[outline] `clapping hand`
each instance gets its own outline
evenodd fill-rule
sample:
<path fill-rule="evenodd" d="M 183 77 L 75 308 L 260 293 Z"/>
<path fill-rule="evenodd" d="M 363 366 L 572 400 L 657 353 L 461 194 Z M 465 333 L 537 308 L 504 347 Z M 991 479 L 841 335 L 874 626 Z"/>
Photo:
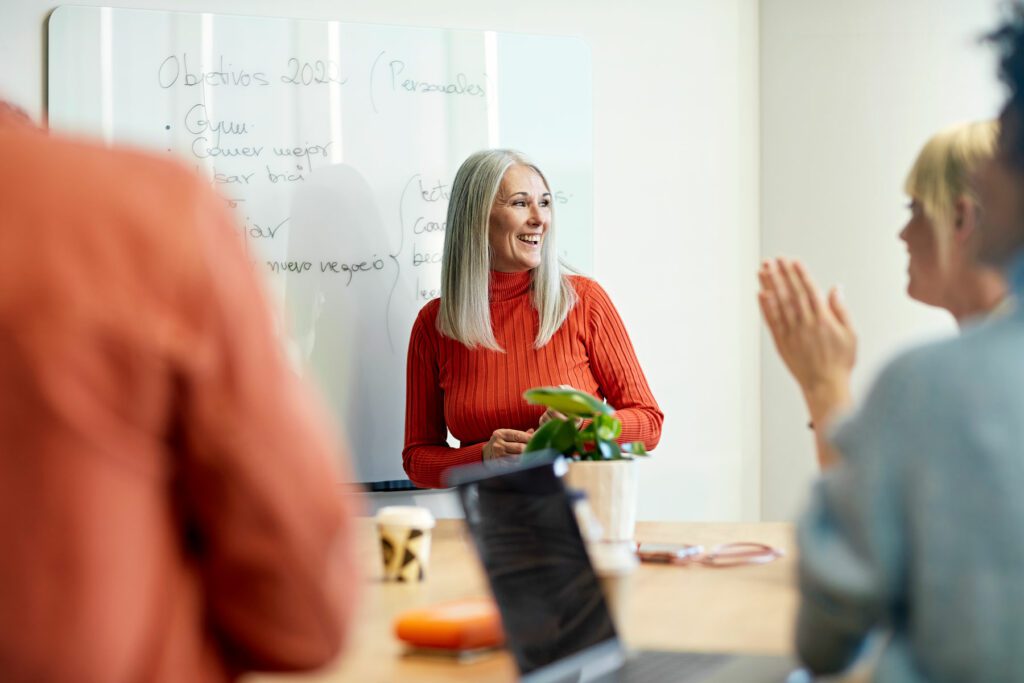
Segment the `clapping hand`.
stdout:
<path fill-rule="evenodd" d="M 850 375 L 856 359 L 857 338 L 848 313 L 836 288 L 832 288 L 825 299 L 801 263 L 780 259 L 765 261 L 758 273 L 760 284 L 759 301 L 762 313 L 781 358 L 802 389 L 814 420 L 824 419 L 848 400 Z"/>

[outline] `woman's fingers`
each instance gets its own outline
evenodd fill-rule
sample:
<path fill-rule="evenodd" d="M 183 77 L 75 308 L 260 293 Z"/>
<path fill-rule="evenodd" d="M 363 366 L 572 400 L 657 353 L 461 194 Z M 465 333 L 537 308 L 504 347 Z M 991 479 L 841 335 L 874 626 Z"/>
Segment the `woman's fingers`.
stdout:
<path fill-rule="evenodd" d="M 761 290 L 759 298 L 763 315 L 774 333 L 779 334 L 789 331 L 801 323 L 814 322 L 831 313 L 841 320 L 845 320 L 844 325 L 849 325 L 849 317 L 841 318 L 832 302 L 831 294 L 827 303 L 825 298 L 801 261 L 778 258 L 764 262 L 758 272 Z M 845 315 L 845 308 L 840 309 Z"/>
<path fill-rule="evenodd" d="M 762 263 L 761 267 L 758 272 L 758 277 L 762 292 L 773 295 L 777 298 L 784 292 L 780 292 L 780 283 L 777 278 L 777 268 L 773 261 L 769 260 Z"/>
<path fill-rule="evenodd" d="M 828 299 L 829 307 L 832 312 L 843 327 L 852 331 L 853 327 L 852 321 L 843 301 L 840 293 L 838 287 L 833 287 L 829 293 Z"/>
<path fill-rule="evenodd" d="M 773 267 L 772 261 L 763 261 L 758 271 L 758 276 L 762 291 L 769 293 L 776 293 L 775 283 L 771 276 L 771 272 Z"/>
<path fill-rule="evenodd" d="M 779 301 L 779 293 L 773 273 L 773 263 L 765 260 L 758 272 L 761 289 L 758 293 L 758 301 L 765 321 L 774 339 L 778 342 L 786 327 L 785 321 L 782 317 L 781 308 Z"/>
<path fill-rule="evenodd" d="M 524 451 L 527 444 L 532 436 L 532 430 L 529 432 L 520 431 L 520 430 L 507 429 L 505 442 L 506 444 L 506 450 L 508 454 L 520 454 Z"/>
<path fill-rule="evenodd" d="M 762 314 L 771 333 L 776 349 L 787 368 L 805 391 L 843 377 L 847 378 L 854 363 L 856 348 L 856 338 L 848 313 L 834 288 L 825 297 L 802 264 L 797 261 L 777 259 L 763 264 L 758 274 L 762 286 L 758 298 Z"/>
<path fill-rule="evenodd" d="M 784 332 L 799 322 L 799 315 L 793 300 L 793 294 L 783 271 L 784 262 L 780 259 L 768 262 L 765 277 L 767 284 L 765 289 L 773 294 L 778 312 L 778 318 L 780 326 L 780 332 Z"/>
<path fill-rule="evenodd" d="M 761 291 L 758 295 L 758 299 L 763 317 L 774 339 L 778 343 L 783 324 L 780 313 L 777 298 L 773 292 Z"/>
<path fill-rule="evenodd" d="M 815 319 L 811 303 L 808 294 L 800 277 L 796 266 L 797 262 L 788 262 L 779 258 L 779 269 L 782 275 L 781 279 L 786 284 L 789 301 L 789 306 L 792 311 L 790 317 L 794 322 L 811 321 Z"/>
<path fill-rule="evenodd" d="M 821 315 L 824 309 L 821 293 L 804 266 L 800 261 L 794 261 L 792 265 L 795 271 L 799 285 L 802 290 L 803 297 L 807 300 L 810 309 L 815 318 Z"/>
<path fill-rule="evenodd" d="M 539 420 L 539 425 L 542 426 L 547 422 L 553 419 L 560 419 L 564 420 L 567 419 L 565 415 L 555 410 L 549 408 L 542 414 Z"/>
<path fill-rule="evenodd" d="M 491 457 L 503 457 L 511 455 L 517 455 L 523 453 L 527 444 L 532 436 L 533 430 L 525 431 L 510 429 L 500 429 L 494 431 L 489 442 Z"/>

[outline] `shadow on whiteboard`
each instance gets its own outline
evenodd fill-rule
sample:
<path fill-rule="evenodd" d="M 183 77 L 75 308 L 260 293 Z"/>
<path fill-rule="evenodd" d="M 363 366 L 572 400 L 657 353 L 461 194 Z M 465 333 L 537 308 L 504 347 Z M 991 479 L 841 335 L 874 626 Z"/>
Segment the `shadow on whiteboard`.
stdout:
<path fill-rule="evenodd" d="M 420 306 L 407 288 L 395 251 L 400 245 L 391 243 L 371 186 L 358 170 L 344 163 L 321 168 L 294 193 L 288 239 L 288 259 L 313 263 L 309 271 L 286 274 L 285 303 L 290 315 L 293 342 L 314 382 L 321 387 L 339 424 L 343 426 L 354 456 L 357 481 L 388 479 L 401 455 L 393 444 L 400 443 L 404 425 L 405 358 L 410 328 Z"/>

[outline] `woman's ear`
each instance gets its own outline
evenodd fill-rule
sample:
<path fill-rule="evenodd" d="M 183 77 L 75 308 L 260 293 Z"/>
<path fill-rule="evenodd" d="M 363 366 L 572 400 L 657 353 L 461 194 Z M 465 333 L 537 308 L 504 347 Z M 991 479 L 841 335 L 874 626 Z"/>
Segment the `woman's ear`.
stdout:
<path fill-rule="evenodd" d="M 974 232 L 978 222 L 978 214 L 979 208 L 973 199 L 965 195 L 962 195 L 954 201 L 954 228 L 953 232 L 954 240 L 958 245 L 964 245 L 971 237 Z"/>

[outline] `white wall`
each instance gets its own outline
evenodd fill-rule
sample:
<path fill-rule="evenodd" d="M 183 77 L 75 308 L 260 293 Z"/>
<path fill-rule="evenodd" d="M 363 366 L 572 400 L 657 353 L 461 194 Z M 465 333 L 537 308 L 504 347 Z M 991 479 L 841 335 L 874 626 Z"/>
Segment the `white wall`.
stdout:
<path fill-rule="evenodd" d="M 758 322 L 750 278 L 758 260 L 758 20 L 756 0 L 647 0 L 642 2 L 525 0 L 496 4 L 462 0 L 381 0 L 375 3 L 251 0 L 104 0 L 110 6 L 336 19 L 348 21 L 577 35 L 587 39 L 593 51 L 595 158 L 595 273 L 620 309 L 667 420 L 660 447 L 642 471 L 641 519 L 756 519 L 760 506 Z M 0 92 L 39 115 L 43 109 L 46 5 L 35 0 L 3 0 L 0 19 Z M 424 497 L 441 509 L 451 509 L 451 502 L 435 495 Z M 381 493 L 370 502 L 404 498 Z"/>
<path fill-rule="evenodd" d="M 854 379 L 854 394 L 863 396 L 882 362 L 901 346 L 930 335 L 952 333 L 955 328 L 949 315 L 913 302 L 905 294 L 906 249 L 896 236 L 908 216 L 902 182 L 921 145 L 935 131 L 951 123 L 996 116 L 1001 99 L 991 49 L 977 44 L 975 38 L 996 26 L 998 0 L 858 0 L 854 2 L 824 2 L 820 0 L 769 0 L 761 4 L 761 222 L 763 254 L 801 256 L 821 283 L 841 283 L 860 334 L 859 360 Z M 768 336 L 762 335 L 763 382 L 762 387 L 763 516 L 767 519 L 790 518 L 799 509 L 815 469 L 812 436 L 806 426 L 808 416 L 795 385 L 778 360 Z"/>
<path fill-rule="evenodd" d="M 183 0 L 118 0 L 108 4 L 143 8 L 242 13 L 583 36 L 593 49 L 595 157 L 595 273 L 618 304 L 667 419 L 661 446 L 642 471 L 642 519 L 790 519 L 798 509 L 815 469 L 803 403 L 760 328 L 754 300 L 757 259 L 778 254 L 803 257 L 820 281 L 842 283 L 862 338 L 854 391 L 861 395 L 881 363 L 898 347 L 920 337 L 954 330 L 948 316 L 909 301 L 904 293 L 906 252 L 896 237 L 906 215 L 901 182 L 919 147 L 933 131 L 952 122 L 994 115 L 1000 99 L 990 50 L 975 44 L 973 37 L 995 25 L 997 0 L 769 0 L 521 1 L 512 6 L 461 0 L 382 0 L 378 2 Z M 45 76 L 44 18 L 49 8 L 33 0 L 4 0 L 0 22 L 0 92 L 37 114 L 42 111 Z M 454 510 L 452 500 L 432 493 L 416 497 L 442 512 Z M 372 497 L 371 504 L 409 498 L 385 494 Z"/>

